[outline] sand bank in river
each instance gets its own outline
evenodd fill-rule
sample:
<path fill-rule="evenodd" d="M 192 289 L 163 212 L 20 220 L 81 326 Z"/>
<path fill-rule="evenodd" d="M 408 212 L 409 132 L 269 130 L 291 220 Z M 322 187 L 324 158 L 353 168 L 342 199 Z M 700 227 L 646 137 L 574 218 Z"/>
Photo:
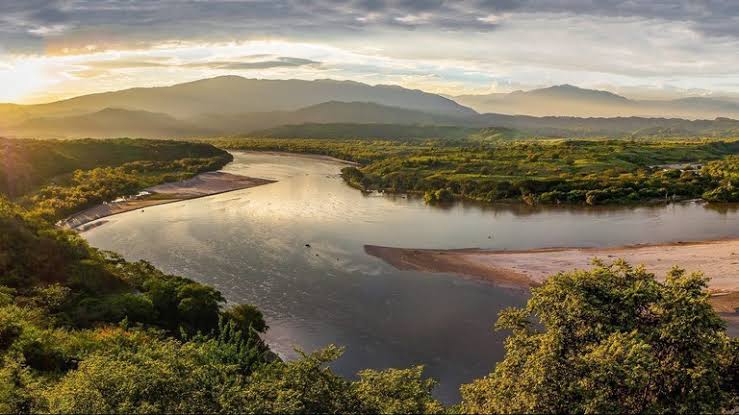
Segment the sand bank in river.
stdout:
<path fill-rule="evenodd" d="M 549 276 L 563 270 L 591 268 L 591 258 L 599 258 L 607 261 L 618 258 L 622 258 L 633 264 L 643 264 L 660 279 L 676 264 L 690 272 L 701 271 L 712 279 L 709 284 L 711 290 L 717 292 L 739 291 L 739 239 L 728 240 L 688 243 L 678 243 L 655 245 L 640 245 L 611 248 L 557 248 L 520 251 L 496 251 L 476 249 L 450 250 L 433 250 L 392 248 L 367 245 L 365 249 L 368 254 L 378 257 L 400 269 L 454 273 L 480 278 L 504 285 L 527 286 L 541 283 Z"/>
<path fill-rule="evenodd" d="M 273 183 L 274 181 L 265 179 L 253 178 L 221 172 L 207 172 L 183 181 L 161 184 L 143 190 L 149 195 L 136 198 L 102 204 L 86 210 L 79 212 L 60 222 L 60 226 L 75 229 L 85 229 L 83 225 L 101 218 L 133 210 L 207 196 Z"/>
<path fill-rule="evenodd" d="M 739 239 L 729 240 L 651 245 L 640 245 L 611 248 L 558 248 L 521 251 L 496 251 L 476 249 L 448 250 L 408 249 L 365 245 L 365 251 L 369 254 L 375 256 L 402 270 L 450 273 L 483 279 L 503 286 L 527 288 L 541 283 L 549 276 L 564 270 L 592 268 L 591 258 L 599 258 L 605 261 L 622 258 L 633 264 L 642 264 L 660 280 L 664 279 L 665 275 L 675 264 L 689 272 L 700 271 L 710 278 L 709 289 L 713 294 L 712 303 L 715 308 L 729 324 L 729 335 L 739 336 L 739 313 L 735 312 L 739 305 Z"/>

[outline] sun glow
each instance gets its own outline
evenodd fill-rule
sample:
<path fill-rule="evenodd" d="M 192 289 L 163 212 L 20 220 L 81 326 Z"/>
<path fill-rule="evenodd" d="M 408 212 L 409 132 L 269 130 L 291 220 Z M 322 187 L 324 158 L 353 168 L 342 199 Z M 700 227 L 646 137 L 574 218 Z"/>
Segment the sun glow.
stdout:
<path fill-rule="evenodd" d="M 0 63 L 0 102 L 22 102 L 31 96 L 42 92 L 47 87 L 58 82 L 50 72 L 42 60 L 34 59 L 19 59 L 8 63 Z"/>

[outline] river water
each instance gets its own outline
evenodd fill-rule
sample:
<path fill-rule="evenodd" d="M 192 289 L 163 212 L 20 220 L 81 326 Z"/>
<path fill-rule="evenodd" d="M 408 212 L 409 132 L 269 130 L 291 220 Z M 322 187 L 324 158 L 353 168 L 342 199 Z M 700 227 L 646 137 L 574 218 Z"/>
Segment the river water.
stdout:
<path fill-rule="evenodd" d="M 166 272 L 181 275 L 217 287 L 230 302 L 256 304 L 264 313 L 270 327 L 266 339 L 274 351 L 287 358 L 295 357 L 295 347 L 309 352 L 331 343 L 347 347 L 344 356 L 331 367 L 349 377 L 362 368 L 406 367 L 423 363 L 429 374 L 441 382 L 435 394 L 447 403 L 457 401 L 459 385 L 489 373 L 503 355 L 502 344 L 504 334 L 491 331 L 498 312 L 505 307 L 524 305 L 527 293 L 452 275 L 399 271 L 364 253 L 364 244 L 421 248 L 466 248 L 519 249 L 567 246 L 613 246 L 638 243 L 670 242 L 739 236 L 739 218 L 736 207 L 710 208 L 698 203 L 622 208 L 578 208 L 485 207 L 469 202 L 434 208 L 415 198 L 366 195 L 344 184 L 338 175 L 342 162 L 296 155 L 234 152 L 235 161 L 224 168 L 226 172 L 279 181 L 263 186 L 130 212 L 107 218 L 108 222 L 83 234 L 93 246 L 122 253 L 129 260 L 146 259 Z"/>

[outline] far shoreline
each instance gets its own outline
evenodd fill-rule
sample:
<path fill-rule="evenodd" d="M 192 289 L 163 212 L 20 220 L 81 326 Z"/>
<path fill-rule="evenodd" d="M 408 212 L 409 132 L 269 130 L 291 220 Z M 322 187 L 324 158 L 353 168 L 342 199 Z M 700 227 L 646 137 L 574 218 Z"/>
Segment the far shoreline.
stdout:
<path fill-rule="evenodd" d="M 361 163 L 349 160 L 341 159 L 336 157 L 314 153 L 306 153 L 282 151 L 270 150 L 261 151 L 259 150 L 243 149 L 245 150 L 238 149 L 224 148 L 230 152 L 236 152 L 250 154 L 256 154 L 278 156 L 289 156 L 306 158 L 319 160 L 330 161 L 357 167 L 362 165 Z"/>

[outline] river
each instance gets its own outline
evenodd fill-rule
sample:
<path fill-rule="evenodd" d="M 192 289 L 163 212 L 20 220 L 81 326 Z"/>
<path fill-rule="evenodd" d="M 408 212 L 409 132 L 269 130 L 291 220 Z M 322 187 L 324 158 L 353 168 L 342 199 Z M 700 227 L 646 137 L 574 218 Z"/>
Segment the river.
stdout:
<path fill-rule="evenodd" d="M 502 344 L 505 334 L 491 331 L 498 312 L 505 307 L 523 305 L 527 293 L 450 275 L 400 271 L 364 253 L 364 244 L 419 248 L 465 248 L 522 249 L 561 246 L 603 246 L 710 239 L 739 236 L 739 218 L 736 207 L 710 208 L 696 202 L 663 206 L 616 208 L 533 208 L 524 206 L 488 207 L 473 203 L 459 203 L 446 207 L 432 207 L 413 197 L 366 195 L 344 184 L 338 174 L 343 163 L 321 158 L 292 155 L 234 152 L 235 160 L 223 171 L 278 181 L 273 184 L 106 217 L 108 223 L 82 233 L 93 246 L 118 252 L 129 260 L 146 259 L 164 271 L 216 286 L 231 303 L 253 303 L 263 311 L 270 327 L 266 339 L 274 351 L 287 359 L 296 356 L 294 348 L 311 351 L 331 343 L 347 347 L 344 356 L 331 367 L 348 377 L 363 368 L 405 367 L 424 363 L 428 374 L 441 381 L 435 394 L 447 403 L 459 400 L 458 386 L 489 373 L 503 355 Z"/>

